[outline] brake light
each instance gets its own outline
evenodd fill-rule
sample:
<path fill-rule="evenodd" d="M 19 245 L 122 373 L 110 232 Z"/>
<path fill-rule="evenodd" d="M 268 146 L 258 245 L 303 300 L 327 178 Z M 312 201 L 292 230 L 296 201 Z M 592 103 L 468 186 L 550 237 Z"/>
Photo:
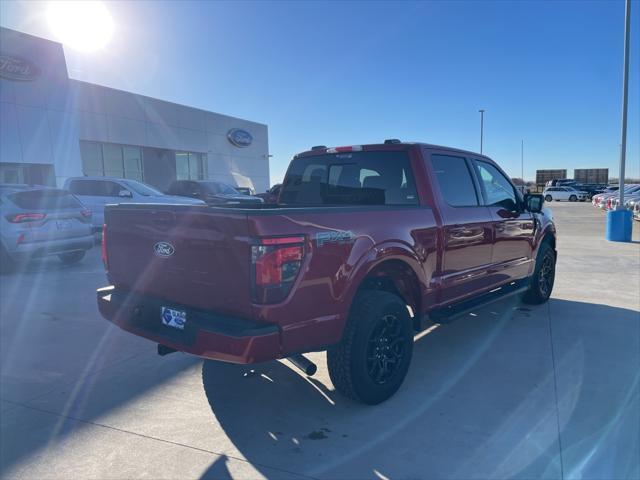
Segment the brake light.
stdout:
<path fill-rule="evenodd" d="M 335 153 L 346 152 L 359 151 L 363 150 L 361 145 L 352 145 L 354 146 L 349 146 L 335 147 L 327 149 L 326 153 Z"/>
<path fill-rule="evenodd" d="M 274 303 L 284 300 L 289 293 L 298 274 L 304 257 L 304 236 L 292 236 L 288 237 L 275 237 L 259 239 L 256 245 L 252 245 L 252 269 L 253 287 L 252 292 L 253 300 L 258 303 Z"/>
<path fill-rule="evenodd" d="M 46 218 L 46 214 L 40 213 L 23 213 L 19 214 L 10 215 L 6 216 L 7 220 L 12 223 L 24 223 L 40 221 Z"/>
<path fill-rule="evenodd" d="M 101 255 L 104 267 L 106 272 L 108 273 L 109 269 L 108 265 L 107 244 L 107 228 L 106 224 L 103 224 L 102 232 Z"/>

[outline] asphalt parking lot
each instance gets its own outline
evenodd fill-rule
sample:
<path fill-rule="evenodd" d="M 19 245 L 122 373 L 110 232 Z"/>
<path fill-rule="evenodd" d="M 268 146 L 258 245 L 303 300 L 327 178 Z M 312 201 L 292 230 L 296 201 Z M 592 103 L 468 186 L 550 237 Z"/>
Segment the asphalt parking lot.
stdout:
<path fill-rule="evenodd" d="M 98 247 L 79 265 L 67 268 L 54 259 L 28 265 L 22 271 L 1 277 L 0 354 L 1 476 L 5 478 L 151 478 L 158 479 L 189 478 L 521 478 L 640 479 L 640 224 L 634 224 L 634 244 L 610 243 L 604 240 L 605 215 L 588 204 L 552 203 L 558 227 L 559 262 L 553 299 L 547 304 L 531 308 L 508 299 L 417 337 L 411 369 L 403 387 L 394 398 L 374 408 L 355 404 L 333 392 L 322 353 L 311 355 L 320 369 L 310 380 L 281 362 L 242 367 L 204 361 L 180 353 L 158 358 L 153 344 L 118 330 L 98 316 L 93 290 L 105 284 Z"/>

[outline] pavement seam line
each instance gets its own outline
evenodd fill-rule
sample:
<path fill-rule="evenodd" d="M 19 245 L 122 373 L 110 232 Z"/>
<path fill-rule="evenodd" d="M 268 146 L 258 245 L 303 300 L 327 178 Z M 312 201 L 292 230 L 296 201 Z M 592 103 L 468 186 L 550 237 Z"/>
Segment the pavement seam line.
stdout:
<path fill-rule="evenodd" d="M 560 458 L 561 479 L 564 479 L 564 474 L 563 455 L 561 435 L 560 418 L 559 412 L 557 380 L 556 365 L 551 321 L 552 323 L 551 308 L 550 301 L 547 301 L 549 334 L 553 372 L 554 382 L 554 390 L 556 411 L 557 429 Z"/>
<path fill-rule="evenodd" d="M 282 472 L 288 474 L 306 478 L 313 480 L 319 480 L 318 478 L 288 470 L 256 462 L 252 462 L 246 459 L 227 454 L 188 445 L 182 443 L 155 437 L 96 422 L 58 413 L 53 411 L 30 406 L 7 400 L 3 401 L 31 410 L 64 418 L 82 423 L 104 428 L 164 443 L 189 449 L 205 453 L 213 454 L 221 457 L 225 457 L 245 463 Z"/>

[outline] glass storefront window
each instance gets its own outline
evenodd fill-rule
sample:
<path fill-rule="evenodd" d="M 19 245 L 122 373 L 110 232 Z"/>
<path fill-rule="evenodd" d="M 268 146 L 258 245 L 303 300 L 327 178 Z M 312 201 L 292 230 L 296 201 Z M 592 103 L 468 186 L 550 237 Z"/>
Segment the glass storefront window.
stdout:
<path fill-rule="evenodd" d="M 102 154 L 102 145 L 96 142 L 80 141 L 80 149 L 84 174 L 88 176 L 103 176 L 104 172 Z"/>
<path fill-rule="evenodd" d="M 202 180 L 207 179 L 206 170 L 205 154 L 189 152 L 176 152 L 176 170 L 177 180 Z"/>
<path fill-rule="evenodd" d="M 190 179 L 189 168 L 189 153 L 185 152 L 176 152 L 175 156 L 176 160 L 176 180 L 186 180 Z"/>
<path fill-rule="evenodd" d="M 122 178 L 124 177 L 123 155 L 122 146 L 111 144 L 103 144 L 102 147 L 103 151 L 104 171 L 106 176 Z"/>
<path fill-rule="evenodd" d="M 123 146 L 124 170 L 125 178 L 129 178 L 142 181 L 142 163 L 141 150 L 139 147 Z"/>

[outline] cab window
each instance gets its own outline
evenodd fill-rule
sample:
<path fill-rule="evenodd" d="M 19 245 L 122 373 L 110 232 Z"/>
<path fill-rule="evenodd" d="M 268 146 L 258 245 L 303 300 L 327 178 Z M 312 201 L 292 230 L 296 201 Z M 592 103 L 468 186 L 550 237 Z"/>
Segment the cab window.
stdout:
<path fill-rule="evenodd" d="M 474 160 L 474 163 L 487 206 L 498 206 L 510 211 L 514 211 L 518 209 L 518 202 L 514 187 L 508 179 L 493 165 L 482 161 Z"/>
<path fill-rule="evenodd" d="M 432 155 L 431 159 L 436 178 L 445 201 L 448 205 L 456 207 L 477 206 L 479 205 L 478 199 L 472 177 L 465 158 L 456 156 L 444 155 Z"/>

